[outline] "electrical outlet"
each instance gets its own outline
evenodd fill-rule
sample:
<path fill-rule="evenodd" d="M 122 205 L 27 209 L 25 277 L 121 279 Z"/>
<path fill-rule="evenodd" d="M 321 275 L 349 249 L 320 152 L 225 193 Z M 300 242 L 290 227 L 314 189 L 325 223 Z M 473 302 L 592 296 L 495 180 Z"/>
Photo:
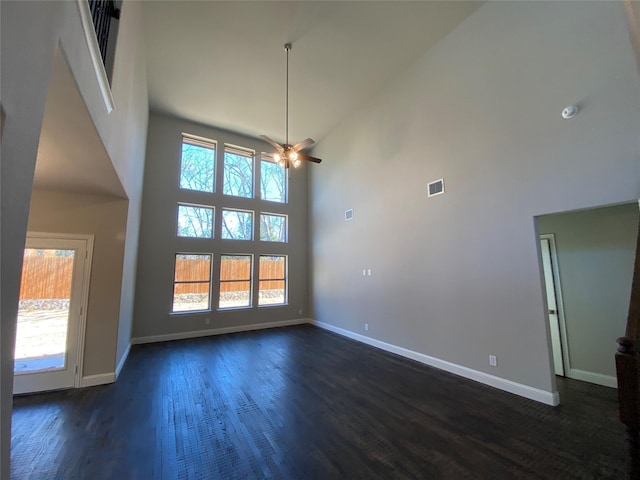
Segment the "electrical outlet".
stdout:
<path fill-rule="evenodd" d="M 368 323 L 366 323 L 364 324 L 365 330 L 366 331 L 368 331 L 369 327 Z"/>
<path fill-rule="evenodd" d="M 362 274 L 364 276 L 366 276 L 366 269 L 363 269 Z"/>
<path fill-rule="evenodd" d="M 367 271 L 367 275 L 370 276 L 371 276 L 372 272 L 371 273 L 371 269 L 368 269 Z"/>
<path fill-rule="evenodd" d="M 205 324 L 208 325 L 210 324 L 210 318 L 206 318 L 205 320 Z"/>
<path fill-rule="evenodd" d="M 497 367 L 497 357 L 494 355 L 489 355 L 489 365 L 492 366 Z"/>

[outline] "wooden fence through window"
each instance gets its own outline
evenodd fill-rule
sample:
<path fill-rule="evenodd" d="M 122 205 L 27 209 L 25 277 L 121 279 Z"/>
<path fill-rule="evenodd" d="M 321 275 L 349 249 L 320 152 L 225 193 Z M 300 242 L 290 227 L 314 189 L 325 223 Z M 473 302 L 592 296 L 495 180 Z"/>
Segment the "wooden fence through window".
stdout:
<path fill-rule="evenodd" d="M 20 294 L 20 300 L 41 299 L 68 299 L 71 291 L 73 257 L 39 256 L 25 256 L 24 260 Z M 200 281 L 204 283 L 177 284 L 175 293 L 179 294 L 198 293 L 207 293 L 209 288 L 208 282 L 211 271 L 210 262 L 205 259 L 178 259 L 176 267 L 176 281 Z M 247 283 L 241 282 L 222 282 L 221 291 L 225 292 L 246 291 L 251 269 L 250 260 L 224 260 L 221 266 L 223 280 L 240 279 L 247 279 Z M 260 265 L 262 272 L 261 278 L 285 278 L 284 261 L 263 260 Z M 274 290 L 284 288 L 284 281 L 261 281 L 260 288 L 264 290 Z M 218 281 L 218 275 L 217 271 L 213 281 Z"/>
<path fill-rule="evenodd" d="M 208 292 L 208 282 L 211 271 L 210 262 L 206 259 L 187 259 L 177 259 L 176 265 L 175 280 L 179 282 L 183 281 L 204 282 L 200 283 L 177 284 L 175 288 L 175 294 L 195 294 Z M 246 280 L 246 282 L 223 282 L 219 288 L 223 292 L 247 291 L 251 274 L 251 261 L 247 259 L 230 259 L 221 263 L 221 276 L 219 271 L 215 271 L 213 281 L 223 280 Z M 261 277 L 269 279 L 285 278 L 285 262 L 276 260 L 264 260 L 260 263 Z M 261 281 L 259 287 L 263 290 L 284 289 L 284 281 L 270 280 L 272 281 Z"/>
<path fill-rule="evenodd" d="M 70 299 L 73 264 L 73 257 L 53 256 L 25 256 L 24 259 L 20 293 L 20 300 L 45 299 Z"/>

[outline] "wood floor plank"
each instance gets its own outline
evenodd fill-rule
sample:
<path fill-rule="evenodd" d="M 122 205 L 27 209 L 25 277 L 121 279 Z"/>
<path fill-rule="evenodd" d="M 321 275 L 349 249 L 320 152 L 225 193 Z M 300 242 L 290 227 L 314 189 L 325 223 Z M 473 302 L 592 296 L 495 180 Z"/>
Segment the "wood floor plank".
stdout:
<path fill-rule="evenodd" d="M 364 479 L 508 479 L 521 478 L 564 479 L 623 478 L 625 465 L 624 432 L 617 418 L 616 390 L 558 378 L 562 404 L 553 408 L 470 381 L 309 326 L 295 327 L 134 346 L 117 384 L 14 398 L 12 445 L 12 479 L 127 479 L 322 479 L 335 478 Z"/>

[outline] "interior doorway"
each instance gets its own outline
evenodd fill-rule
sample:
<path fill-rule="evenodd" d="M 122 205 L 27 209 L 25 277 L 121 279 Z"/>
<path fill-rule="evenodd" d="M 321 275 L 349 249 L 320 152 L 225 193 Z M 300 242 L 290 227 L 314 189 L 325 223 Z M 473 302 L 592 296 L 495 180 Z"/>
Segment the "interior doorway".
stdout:
<path fill-rule="evenodd" d="M 93 240 L 90 236 L 29 233 L 25 245 L 14 357 L 14 394 L 30 393 L 58 389 L 71 388 L 80 386 L 84 340 L 84 335 Z"/>

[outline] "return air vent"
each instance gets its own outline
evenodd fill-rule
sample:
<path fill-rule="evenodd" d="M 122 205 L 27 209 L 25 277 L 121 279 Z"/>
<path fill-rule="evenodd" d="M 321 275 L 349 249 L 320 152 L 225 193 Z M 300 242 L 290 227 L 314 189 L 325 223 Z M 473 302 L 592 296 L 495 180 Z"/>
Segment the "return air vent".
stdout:
<path fill-rule="evenodd" d="M 349 209 L 345 211 L 345 221 L 353 219 L 353 209 Z"/>
<path fill-rule="evenodd" d="M 439 180 L 432 182 L 428 184 L 428 197 L 437 196 L 435 195 L 443 194 L 444 192 L 444 181 L 443 179 L 439 179 Z"/>

